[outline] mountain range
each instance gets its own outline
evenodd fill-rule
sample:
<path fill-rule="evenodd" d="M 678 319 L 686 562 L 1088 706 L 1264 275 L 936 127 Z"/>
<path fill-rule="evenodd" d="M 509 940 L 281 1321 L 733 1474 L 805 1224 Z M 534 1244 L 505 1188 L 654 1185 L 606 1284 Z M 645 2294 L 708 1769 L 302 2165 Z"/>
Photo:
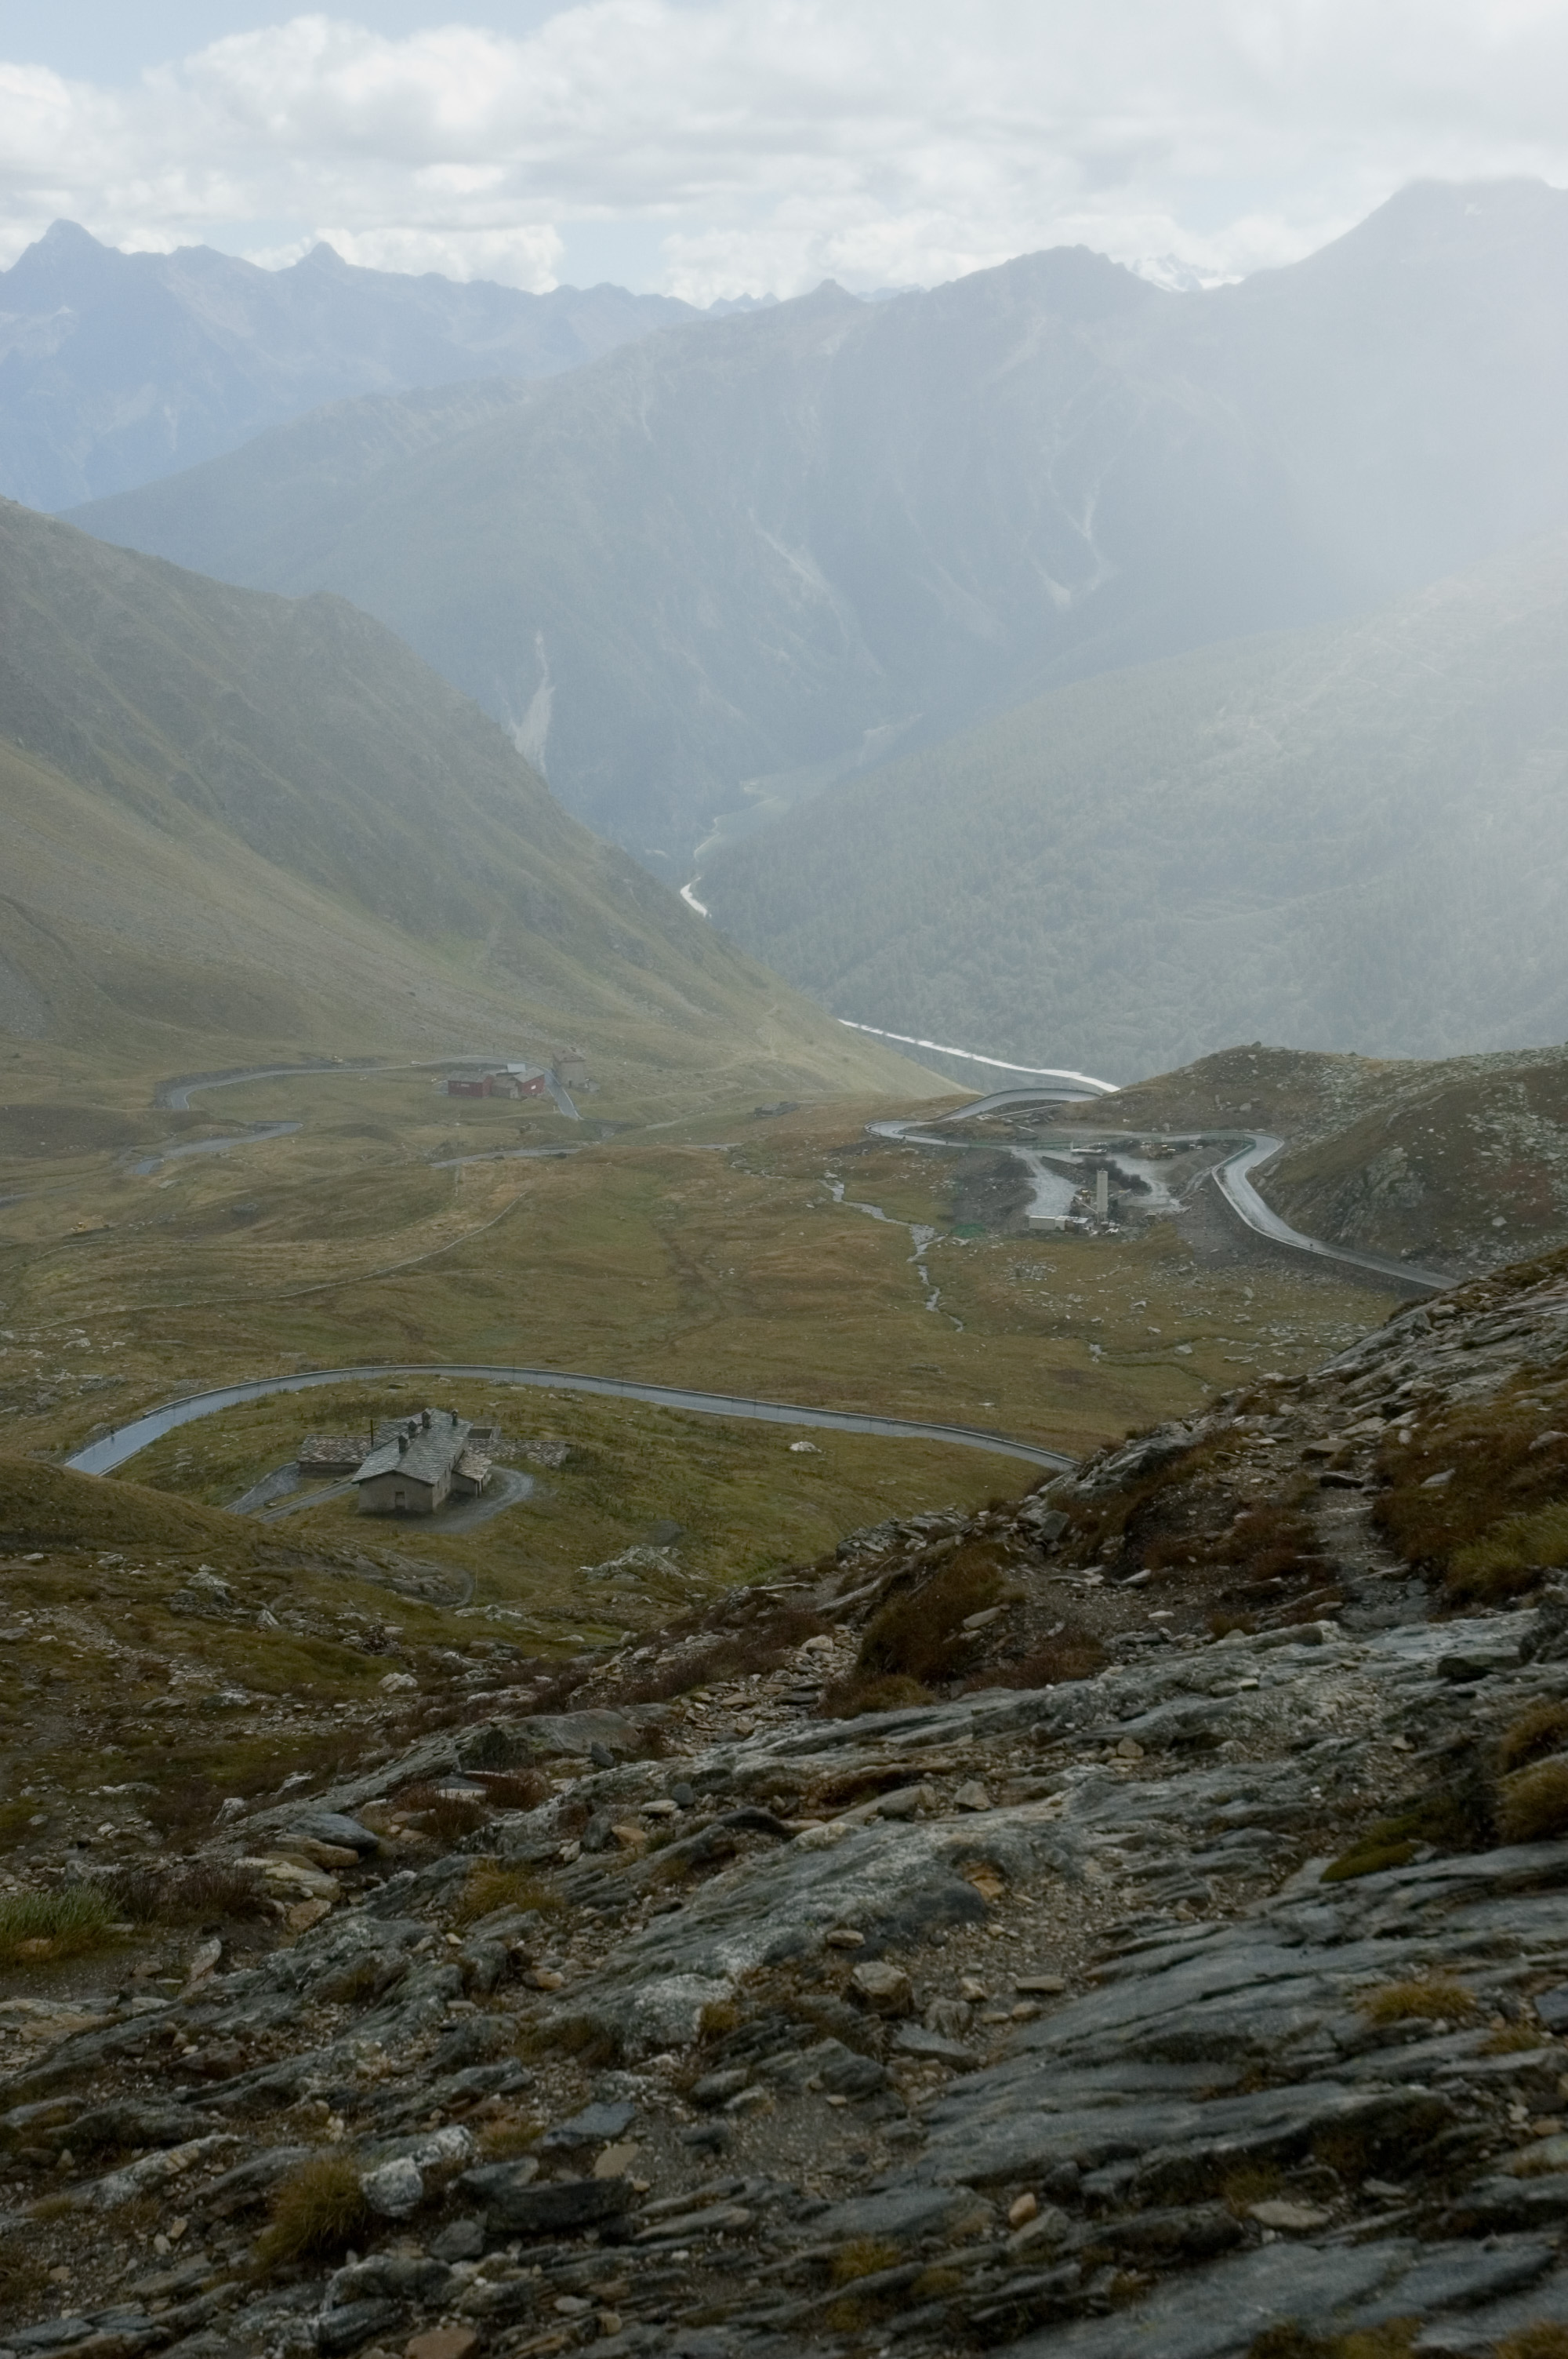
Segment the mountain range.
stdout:
<path fill-rule="evenodd" d="M 1411 187 L 1320 254 L 1227 288 L 1172 294 L 1081 248 L 1034 255 L 935 289 L 867 305 L 831 287 L 768 310 L 668 327 L 564 375 L 514 387 L 479 417 L 449 420 L 386 395 L 282 426 L 263 444 L 82 510 L 89 530 L 232 581 L 293 593 L 330 587 L 380 616 L 514 733 L 570 809 L 678 881 L 696 848 L 848 776 L 1069 680 L 1222 641 L 1360 613 L 1568 519 L 1568 194 L 1524 181 Z"/>
<path fill-rule="evenodd" d="M 523 380 L 573 369 L 624 342 L 698 314 L 676 299 L 605 286 L 535 295 L 488 282 L 457 283 L 433 273 L 416 277 L 351 266 L 323 243 L 290 267 L 272 271 L 203 246 L 162 254 L 117 252 L 70 222 L 59 221 L 0 277 L 0 494 L 49 511 L 121 491 L 232 449 L 275 423 L 344 397 L 494 376 Z"/>
<path fill-rule="evenodd" d="M 1238 641 L 1064 687 L 810 803 L 705 863 L 700 897 L 734 938 L 848 1017 L 1032 1064 L 1075 1066 L 1119 1082 L 1174 1068 L 1244 1037 L 1385 1057 L 1443 1057 L 1568 1038 L 1568 973 L 1562 951 L 1568 824 L 1568 531 L 1557 530 L 1356 620 Z"/>
<path fill-rule="evenodd" d="M 810 1090 L 908 1088 L 910 1068 L 852 1037 L 720 939 L 660 883 L 562 811 L 500 730 L 370 618 L 326 594 L 297 602 L 232 589 L 97 542 L 70 527 L 0 502 L 0 820 L 7 853 L 0 919 L 0 1030 L 125 1071 L 158 1073 L 312 1055 L 531 1052 L 574 1038 L 608 1071 L 644 1092 L 692 1083 Z"/>

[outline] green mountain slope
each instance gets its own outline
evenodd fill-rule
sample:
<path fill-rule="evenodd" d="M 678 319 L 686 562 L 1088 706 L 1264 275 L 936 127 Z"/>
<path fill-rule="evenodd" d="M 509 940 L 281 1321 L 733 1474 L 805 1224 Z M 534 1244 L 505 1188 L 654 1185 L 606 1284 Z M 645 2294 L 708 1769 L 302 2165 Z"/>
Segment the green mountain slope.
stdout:
<path fill-rule="evenodd" d="M 700 896 L 731 935 L 851 1018 L 1031 1063 L 1069 1063 L 1119 1081 L 1177 1066 L 1238 1038 L 1420 1057 L 1557 1040 L 1568 1034 L 1568 967 L 1562 951 L 1568 840 L 1568 535 L 1554 535 L 1358 622 L 1230 645 L 1064 689 L 807 805 L 773 829 L 712 856 Z"/>
<path fill-rule="evenodd" d="M 0 503 L 0 817 L 6 851 L 0 919 L 0 1030 L 153 1071 L 321 1051 L 537 1051 L 568 1038 L 646 1089 L 731 1071 L 738 1084 L 822 1090 L 908 1088 L 911 1069 L 888 1056 L 867 1057 L 851 1037 L 719 939 L 654 879 L 566 815 L 496 726 L 367 616 L 328 595 L 296 603 L 224 587 Z"/>

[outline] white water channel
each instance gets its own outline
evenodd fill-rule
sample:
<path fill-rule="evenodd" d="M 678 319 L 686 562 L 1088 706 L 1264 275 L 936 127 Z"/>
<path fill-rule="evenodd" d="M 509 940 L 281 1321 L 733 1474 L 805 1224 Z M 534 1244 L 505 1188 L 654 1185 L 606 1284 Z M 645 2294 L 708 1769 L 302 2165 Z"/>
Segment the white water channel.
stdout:
<path fill-rule="evenodd" d="M 940 1288 L 933 1285 L 925 1256 L 941 1232 L 934 1225 L 899 1221 L 876 1204 L 846 1198 L 844 1181 L 829 1175 L 824 1180 L 838 1205 L 859 1211 L 878 1221 L 907 1230 L 914 1248 L 909 1259 L 925 1290 L 925 1309 L 931 1313 L 940 1310 Z M 952 1312 L 944 1312 L 957 1330 L 962 1331 L 965 1323 Z"/>

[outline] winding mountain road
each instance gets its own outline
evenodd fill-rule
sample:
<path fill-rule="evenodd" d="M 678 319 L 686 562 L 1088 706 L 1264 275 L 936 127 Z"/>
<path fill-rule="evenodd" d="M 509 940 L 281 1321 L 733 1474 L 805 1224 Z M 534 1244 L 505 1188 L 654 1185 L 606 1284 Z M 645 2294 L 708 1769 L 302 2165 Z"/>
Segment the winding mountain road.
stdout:
<path fill-rule="evenodd" d="M 1053 1472 L 1069 1472 L 1076 1462 L 1069 1456 L 1003 1434 L 957 1425 L 925 1423 L 551 1369 L 482 1364 L 367 1364 L 240 1383 L 178 1397 L 102 1436 L 64 1462 L 73 1471 L 100 1475 L 111 1473 L 169 1431 L 212 1413 L 280 1394 L 351 1382 L 381 1382 L 392 1377 L 448 1378 L 622 1397 L 691 1413 L 777 1424 L 970 1447 L 1016 1458 Z"/>
<path fill-rule="evenodd" d="M 284 1393 L 353 1382 L 380 1382 L 391 1377 L 446 1378 L 622 1397 L 690 1413 L 974 1448 L 1006 1455 L 1056 1473 L 1071 1471 L 1076 1462 L 1064 1453 L 986 1430 L 875 1416 L 566 1371 L 489 1364 L 362 1364 L 254 1380 L 183 1396 L 103 1435 L 64 1462 L 73 1471 L 102 1476 L 118 1468 L 172 1430 L 224 1409 Z M 1272 1244 L 1426 1290 L 1442 1291 L 1455 1282 L 1449 1275 L 1318 1240 L 1291 1227 L 1264 1201 L 1249 1175 L 1281 1151 L 1285 1141 L 1262 1133 L 1249 1135 L 1209 1169 L 1222 1200 L 1247 1228 Z M 878 1136 L 917 1138 L 924 1131 L 1024 1104 L 1114 1096 L 1113 1085 L 1065 1071 L 1045 1077 L 1046 1084 L 999 1090 L 948 1116 L 868 1125 Z M 157 1101 L 172 1109 L 188 1109 L 191 1092 L 299 1072 L 385 1070 L 320 1064 L 182 1077 L 161 1085 Z M 1228 1145 L 1234 1132 L 1195 1136 Z"/>
<path fill-rule="evenodd" d="M 1281 1152 L 1288 1142 L 1278 1136 L 1263 1133 L 1239 1134 L 1183 1131 L 1184 1139 L 1231 1146 L 1231 1152 L 1217 1159 L 1209 1170 L 1224 1203 L 1249 1230 L 1271 1243 L 1425 1291 L 1443 1292 L 1458 1282 L 1454 1276 L 1388 1256 L 1333 1245 L 1294 1229 L 1271 1208 L 1253 1185 L 1250 1174 Z M 928 1136 L 933 1130 L 1030 1103 L 1044 1104 L 1115 1094 L 1112 1085 L 1095 1082 L 1092 1093 L 1083 1076 L 1063 1074 L 1052 1087 L 1012 1087 L 993 1093 L 951 1114 L 903 1122 L 877 1122 L 867 1126 L 875 1135 L 909 1138 L 913 1143 L 946 1144 Z M 1014 1150 L 1027 1160 L 1027 1150 Z"/>

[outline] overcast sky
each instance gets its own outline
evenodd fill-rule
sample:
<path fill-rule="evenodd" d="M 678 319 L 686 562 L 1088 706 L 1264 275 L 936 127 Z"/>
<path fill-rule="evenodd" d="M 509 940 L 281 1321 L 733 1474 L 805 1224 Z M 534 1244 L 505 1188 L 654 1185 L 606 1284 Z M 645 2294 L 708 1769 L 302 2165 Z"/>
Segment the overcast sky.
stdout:
<path fill-rule="evenodd" d="M 1167 255 L 1207 277 L 1238 274 L 1313 250 L 1411 179 L 1535 174 L 1568 185 L 1568 0 L 482 0 L 449 19 L 437 0 L 373 0 L 348 14 L 287 15 L 240 0 L 4 0 L 0 7 L 0 265 L 63 215 L 119 246 L 160 249 L 203 241 L 276 266 L 325 238 L 354 262 L 545 287 L 609 278 L 702 300 L 750 291 L 798 292 L 830 276 L 857 289 L 937 281 L 1051 244 L 1082 243 L 1145 267 Z"/>

